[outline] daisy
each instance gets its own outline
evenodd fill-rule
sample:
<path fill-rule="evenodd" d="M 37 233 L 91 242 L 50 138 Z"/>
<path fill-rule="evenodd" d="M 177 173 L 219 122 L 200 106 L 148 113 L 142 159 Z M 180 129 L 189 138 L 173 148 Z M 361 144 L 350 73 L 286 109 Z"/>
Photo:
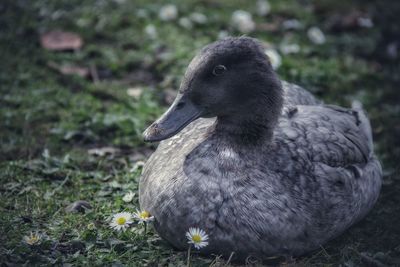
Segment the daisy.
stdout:
<path fill-rule="evenodd" d="M 183 27 L 184 28 L 188 29 L 192 29 L 193 28 L 193 24 L 191 20 L 190 19 L 186 17 L 183 17 L 179 19 L 179 25 Z"/>
<path fill-rule="evenodd" d="M 144 29 L 145 34 L 151 39 L 156 39 L 158 35 L 156 27 L 152 24 L 148 24 Z"/>
<path fill-rule="evenodd" d="M 287 43 L 282 43 L 279 48 L 280 48 L 281 52 L 286 55 L 287 54 L 294 54 L 300 52 L 300 46 L 296 43 L 291 44 Z"/>
<path fill-rule="evenodd" d="M 275 70 L 280 67 L 282 63 L 282 59 L 280 55 L 276 50 L 271 48 L 267 48 L 265 51 L 265 53 L 268 57 L 272 67 Z"/>
<path fill-rule="evenodd" d="M 132 222 L 132 217 L 131 213 L 127 212 L 123 212 L 115 214 L 114 214 L 112 218 L 110 223 L 110 227 L 118 231 L 125 231 L 129 226 Z"/>
<path fill-rule="evenodd" d="M 135 218 L 139 220 L 139 223 L 146 223 L 150 222 L 154 220 L 154 216 L 151 215 L 148 211 L 144 210 L 140 211 L 138 209 L 134 215 Z"/>
<path fill-rule="evenodd" d="M 24 236 L 23 239 L 25 243 L 31 246 L 39 245 L 42 239 L 42 235 L 37 232 L 30 232 L 29 236 Z"/>
<path fill-rule="evenodd" d="M 283 29 L 286 30 L 299 30 L 304 28 L 304 26 L 299 20 L 295 19 L 291 19 L 284 21 L 282 24 Z"/>
<path fill-rule="evenodd" d="M 176 6 L 172 4 L 169 4 L 162 7 L 159 12 L 159 16 L 161 20 L 165 21 L 169 21 L 174 20 L 177 18 L 178 14 L 178 10 Z"/>
<path fill-rule="evenodd" d="M 206 24 L 208 19 L 207 18 L 204 14 L 197 12 L 193 12 L 195 13 L 190 14 L 190 17 L 191 21 L 192 21 L 197 24 Z"/>
<path fill-rule="evenodd" d="M 370 28 L 374 26 L 373 21 L 369 18 L 361 17 L 357 19 L 357 23 L 360 27 L 369 28 Z"/>
<path fill-rule="evenodd" d="M 326 42 L 326 38 L 324 34 L 321 30 L 320 28 L 316 27 L 312 27 L 308 29 L 307 34 L 308 38 L 315 44 L 320 45 L 325 43 Z"/>
<path fill-rule="evenodd" d="M 243 33 L 249 33 L 256 29 L 255 28 L 256 25 L 252 18 L 252 16 L 249 12 L 241 10 L 236 10 L 232 15 L 231 22 L 234 28 L 238 30 Z"/>
<path fill-rule="evenodd" d="M 122 199 L 123 201 L 128 203 L 132 201 L 135 195 L 136 194 L 131 191 L 130 191 L 124 195 Z"/>
<path fill-rule="evenodd" d="M 224 30 L 223 30 L 219 32 L 218 35 L 218 39 L 223 39 L 229 36 L 229 32 Z"/>
<path fill-rule="evenodd" d="M 196 228 L 192 227 L 190 228 L 189 229 L 187 233 L 186 231 L 186 236 L 189 241 L 188 242 L 189 244 L 193 244 L 196 249 L 200 249 L 207 246 L 208 245 L 208 241 L 207 241 L 209 238 L 205 231 L 199 228 Z"/>
<path fill-rule="evenodd" d="M 271 9 L 270 3 L 266 0 L 258 0 L 256 4 L 257 11 L 258 15 L 263 16 L 265 16 L 270 13 Z"/>

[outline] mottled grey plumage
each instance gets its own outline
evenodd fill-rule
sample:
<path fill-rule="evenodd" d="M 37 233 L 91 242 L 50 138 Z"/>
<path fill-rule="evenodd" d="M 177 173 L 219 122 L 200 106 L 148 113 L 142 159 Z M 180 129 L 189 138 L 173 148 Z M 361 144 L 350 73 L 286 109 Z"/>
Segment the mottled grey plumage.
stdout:
<path fill-rule="evenodd" d="M 189 66 L 176 101 L 167 114 L 179 112 L 177 104 L 188 105 L 187 101 L 194 102 L 196 109 L 203 110 L 200 117 L 171 138 L 162 142 L 146 164 L 140 182 L 140 206 L 155 216 L 155 226 L 159 234 L 176 248 L 186 249 L 188 245 L 185 234 L 189 227 L 200 227 L 210 235 L 209 245 L 200 251 L 206 254 L 214 253 L 229 256 L 233 251 L 239 260 L 251 255 L 261 258 L 273 255 L 288 255 L 297 256 L 318 248 L 359 220 L 371 209 L 379 194 L 381 182 L 381 165 L 373 154 L 371 131 L 368 120 L 358 103 L 349 109 L 323 104 L 302 88 L 285 82 L 280 83 L 270 66 L 258 42 L 253 39 L 244 37 L 226 39 L 210 45 L 201 52 Z M 168 119 L 161 118 L 144 133 L 147 140 L 161 133 Z M 216 78 L 206 75 L 214 65 L 223 63 L 227 68 L 226 73 Z M 227 79 L 236 79 L 232 85 Z M 206 87 L 200 86 L 203 82 L 208 83 Z"/>

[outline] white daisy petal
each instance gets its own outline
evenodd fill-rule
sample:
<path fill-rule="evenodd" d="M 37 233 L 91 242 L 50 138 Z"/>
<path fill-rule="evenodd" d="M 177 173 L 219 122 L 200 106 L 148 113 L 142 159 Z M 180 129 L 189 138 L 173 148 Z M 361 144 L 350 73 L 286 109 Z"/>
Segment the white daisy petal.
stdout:
<path fill-rule="evenodd" d="M 154 220 L 154 216 L 151 215 L 148 211 L 144 210 L 140 211 L 141 210 L 137 210 L 134 214 L 134 216 L 138 221 L 139 219 L 139 223 L 148 223 Z"/>
<path fill-rule="evenodd" d="M 125 231 L 132 223 L 132 217 L 131 213 L 127 212 L 123 212 L 115 214 L 114 214 L 112 218 L 111 217 L 110 227 L 115 230 L 120 231 Z"/>
<path fill-rule="evenodd" d="M 236 10 L 232 15 L 231 22 L 234 28 L 238 30 L 243 33 L 249 33 L 255 30 L 256 25 L 252 18 L 252 16 L 249 12 L 242 10 Z"/>
<path fill-rule="evenodd" d="M 28 236 L 24 236 L 23 239 L 23 241 L 27 244 L 31 246 L 35 246 L 40 244 L 42 240 L 42 235 L 37 232 L 31 232 Z"/>
<path fill-rule="evenodd" d="M 370 28 L 374 26 L 373 22 L 370 18 L 366 17 L 361 17 L 357 19 L 357 23 L 360 27 L 369 28 Z"/>
<path fill-rule="evenodd" d="M 218 39 L 223 39 L 229 36 L 229 32 L 224 30 L 223 30 L 219 32 L 218 35 Z"/>
<path fill-rule="evenodd" d="M 197 12 L 193 12 L 195 13 L 190 14 L 190 17 L 191 21 L 192 21 L 197 24 L 203 24 L 207 23 L 207 18 L 204 14 Z"/>
<path fill-rule="evenodd" d="M 156 27 L 152 24 L 148 24 L 144 29 L 145 34 L 151 39 L 156 39 L 158 35 Z"/>
<path fill-rule="evenodd" d="M 282 53 L 286 55 L 287 54 L 294 54 L 300 52 L 300 46 L 296 43 L 290 44 L 286 43 L 282 43 L 279 48 Z"/>
<path fill-rule="evenodd" d="M 190 227 L 192 228 L 190 228 L 189 229 L 187 233 L 186 231 L 186 236 L 189 244 L 193 244 L 196 249 L 200 249 L 208 245 L 207 239 L 209 238 L 205 231 L 199 228 Z"/>
<path fill-rule="evenodd" d="M 284 21 L 282 24 L 282 26 L 284 30 L 296 30 L 303 29 L 304 27 L 304 26 L 299 20 L 295 19 L 291 19 Z"/>
<path fill-rule="evenodd" d="M 258 15 L 263 16 L 265 16 L 270 13 L 271 9 L 270 3 L 266 0 L 258 0 L 256 4 L 257 11 Z"/>
<path fill-rule="evenodd" d="M 272 67 L 275 70 L 280 67 L 282 63 L 282 59 L 278 52 L 276 50 L 271 48 L 267 48 L 265 51 L 265 53 L 268 57 Z"/>
<path fill-rule="evenodd" d="M 174 20 L 177 18 L 178 14 L 178 10 L 176 6 L 172 4 L 170 4 L 163 6 L 160 10 L 159 15 L 160 19 L 164 21 L 169 21 Z"/>
<path fill-rule="evenodd" d="M 316 27 L 312 27 L 307 31 L 307 35 L 310 40 L 315 44 L 320 45 L 325 43 L 326 42 L 326 38 L 324 34 L 320 28 Z"/>
<path fill-rule="evenodd" d="M 193 24 L 191 20 L 190 19 L 186 17 L 183 17 L 179 19 L 179 25 L 183 27 L 184 28 L 188 29 L 192 29 L 193 28 Z"/>
<path fill-rule="evenodd" d="M 136 194 L 131 191 L 130 191 L 124 195 L 122 199 L 124 202 L 128 202 L 127 203 L 132 201 L 135 195 Z"/>

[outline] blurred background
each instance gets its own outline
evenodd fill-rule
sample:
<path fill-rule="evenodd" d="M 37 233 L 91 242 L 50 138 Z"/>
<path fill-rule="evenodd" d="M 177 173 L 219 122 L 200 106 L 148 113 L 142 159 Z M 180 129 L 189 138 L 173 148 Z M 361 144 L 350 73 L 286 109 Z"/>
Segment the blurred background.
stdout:
<path fill-rule="evenodd" d="M 3 267 L 25 264 L 64 265 L 164 265 L 177 266 L 185 263 L 185 253 L 173 251 L 152 229 L 146 235 L 140 227 L 123 234 L 116 234 L 108 227 L 107 218 L 115 212 L 137 209 L 137 183 L 143 163 L 156 147 L 142 142 L 141 133 L 173 100 L 186 66 L 201 47 L 222 37 L 246 35 L 257 38 L 266 44 L 266 53 L 282 79 L 301 85 L 326 102 L 347 106 L 356 98 L 362 102 L 372 122 L 376 151 L 384 167 L 384 182 L 380 199 L 372 212 L 360 223 L 316 252 L 296 260 L 295 264 L 309 266 L 400 266 L 400 94 L 399 90 L 400 2 L 387 0 L 355 1 L 321 0 L 253 1 L 226 0 L 152 1 L 138 0 L 1 0 L 0 5 L 0 209 L 0 261 Z M 196 257 L 194 261 L 195 267 L 223 264 L 223 259 Z M 31 232 L 38 234 L 38 242 L 26 242 Z M 134 194 L 128 202 L 124 197 L 129 191 Z"/>

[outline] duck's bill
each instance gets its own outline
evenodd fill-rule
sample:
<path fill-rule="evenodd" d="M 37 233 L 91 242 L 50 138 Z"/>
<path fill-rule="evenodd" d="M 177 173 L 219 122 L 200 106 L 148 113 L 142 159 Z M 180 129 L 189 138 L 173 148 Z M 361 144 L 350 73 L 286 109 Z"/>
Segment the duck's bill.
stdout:
<path fill-rule="evenodd" d="M 184 96 L 178 96 L 177 98 L 168 110 L 155 122 L 147 128 L 143 134 L 144 141 L 151 142 L 160 141 L 171 137 L 178 133 L 186 126 L 191 122 L 195 120 L 200 117 L 202 113 L 200 109 L 197 107 L 188 99 Z"/>

